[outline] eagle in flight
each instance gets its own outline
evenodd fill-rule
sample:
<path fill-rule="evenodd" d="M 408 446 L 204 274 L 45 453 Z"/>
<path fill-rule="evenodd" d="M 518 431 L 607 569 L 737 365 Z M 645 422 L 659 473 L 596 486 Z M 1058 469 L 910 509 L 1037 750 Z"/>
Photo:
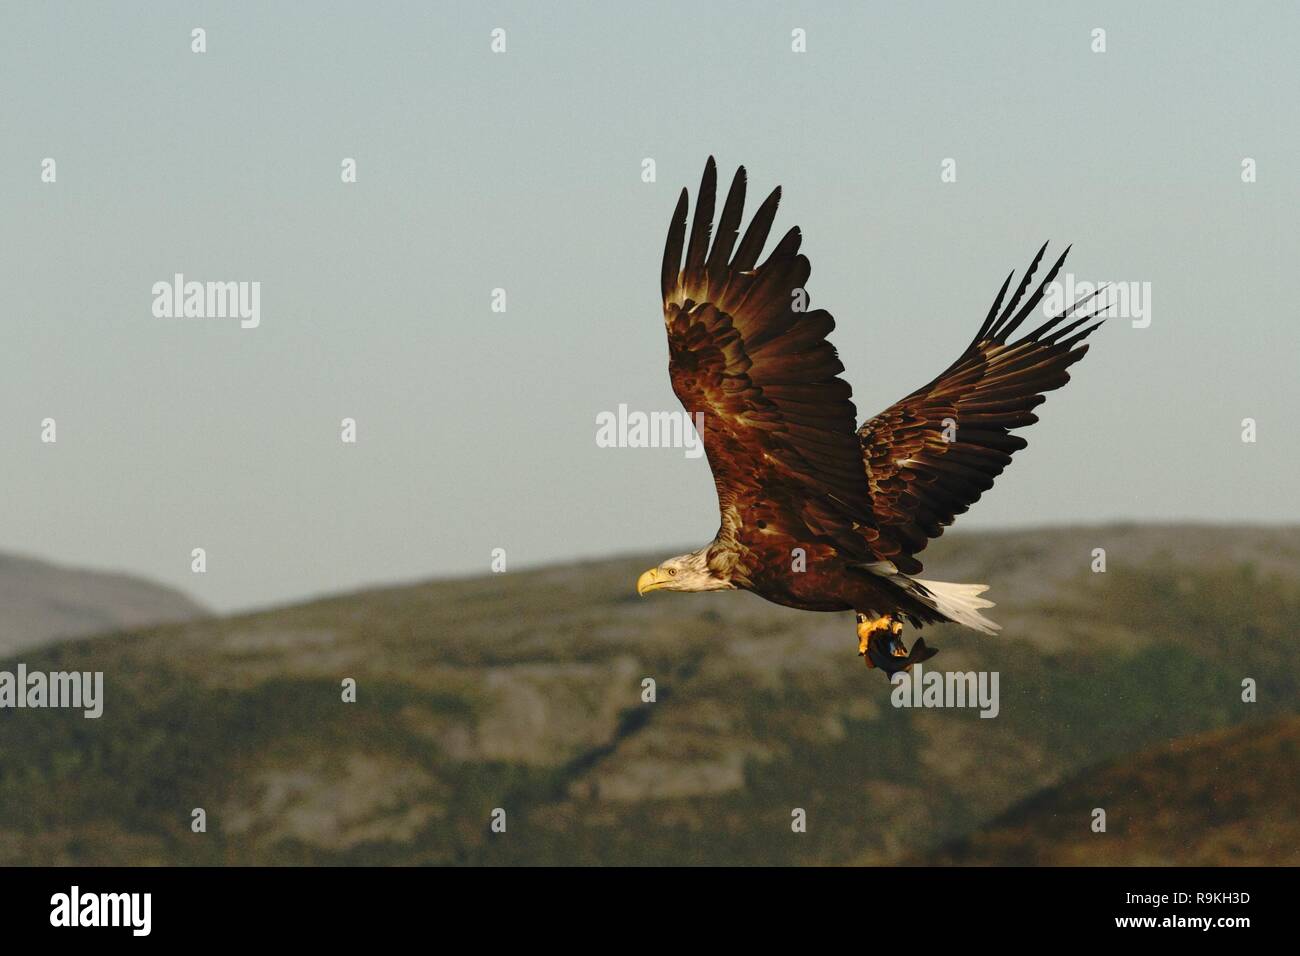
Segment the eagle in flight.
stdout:
<path fill-rule="evenodd" d="M 1040 249 L 1008 300 L 1013 273 L 1007 277 L 974 339 L 944 372 L 858 427 L 850 386 L 838 375 L 845 370 L 827 337 L 835 325 L 829 311 L 805 308 L 810 261 L 800 253 L 801 230 L 792 227 L 758 266 L 781 197 L 779 186 L 767 197 L 740 238 L 746 183 L 745 168 L 738 169 L 713 231 L 717 170 L 712 156 L 706 164 L 688 237 L 688 193 L 683 188 L 670 225 L 663 257 L 661 285 L 672 388 L 689 415 L 703 414 L 703 442 L 718 494 L 722 522 L 714 539 L 698 550 L 668 559 L 639 577 L 637 592 L 746 589 L 780 605 L 811 611 L 856 611 L 860 655 L 889 676 L 937 653 L 918 638 L 910 652 L 901 638 L 904 620 L 913 626 L 950 621 L 990 634 L 999 626 L 979 613 L 993 603 L 980 597 L 988 585 L 923 581 L 918 554 L 988 489 L 1026 441 L 1011 431 L 1036 422 L 1033 409 L 1070 379 L 1067 369 L 1087 353 L 1083 340 L 1101 324 L 1099 309 L 1077 318 L 1099 289 L 1020 337 L 1012 338 L 1039 304 L 1064 263 L 1068 247 L 1031 293 L 1030 284 L 1047 248 Z"/>

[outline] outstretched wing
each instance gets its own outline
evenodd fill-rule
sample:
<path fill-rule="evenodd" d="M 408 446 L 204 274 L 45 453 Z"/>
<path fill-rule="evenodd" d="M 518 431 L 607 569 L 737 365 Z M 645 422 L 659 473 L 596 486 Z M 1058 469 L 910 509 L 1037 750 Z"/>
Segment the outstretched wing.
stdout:
<path fill-rule="evenodd" d="M 1065 322 L 1097 294 L 1092 293 L 1014 342 L 1009 339 L 1040 302 L 1065 261 L 1068 247 L 1028 299 L 1023 298 L 1046 249 L 1046 243 L 1038 252 L 1007 305 L 999 310 L 1014 273 L 1006 279 L 980 330 L 963 354 L 941 375 L 865 423 L 859 431 L 871 493 L 875 527 L 865 532 L 875 554 L 911 575 L 923 567 L 914 556 L 988 490 L 1026 440 L 1009 432 L 1038 421 L 1032 410 L 1045 400 L 1045 393 L 1063 386 L 1069 379 L 1068 367 L 1082 358 L 1089 346 L 1079 343 L 1105 320 L 1086 325 L 1096 313 Z"/>
<path fill-rule="evenodd" d="M 849 385 L 837 376 L 844 369 L 827 337 L 835 323 L 826 310 L 806 311 L 805 283 L 810 273 L 809 260 L 798 252 L 802 238 L 797 227 L 786 233 L 762 265 L 755 265 L 767 239 L 780 198 L 779 187 L 763 202 L 737 246 L 746 188 L 744 167 L 736 172 L 711 245 L 717 174 L 713 157 L 708 158 L 687 239 L 687 191 L 683 189 L 666 239 L 661 282 L 673 390 L 689 414 L 703 413 L 703 442 L 718 492 L 724 538 L 782 531 L 802 541 L 810 534 L 830 535 L 861 551 L 861 537 L 853 533 L 853 521 L 869 521 L 871 513 Z"/>

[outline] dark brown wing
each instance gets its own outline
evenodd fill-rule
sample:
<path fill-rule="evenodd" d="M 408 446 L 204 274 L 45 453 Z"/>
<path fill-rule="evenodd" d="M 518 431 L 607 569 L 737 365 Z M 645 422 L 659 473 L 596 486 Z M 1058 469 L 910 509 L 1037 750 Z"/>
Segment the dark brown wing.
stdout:
<path fill-rule="evenodd" d="M 862 550 L 861 538 L 852 532 L 853 521 L 870 521 L 871 513 L 849 385 L 837 376 L 844 369 L 826 336 L 835 325 L 828 311 L 804 309 L 810 262 L 798 252 L 802 236 L 796 227 L 788 231 L 761 266 L 754 266 L 768 237 L 780 197 L 779 187 L 762 203 L 737 247 L 746 187 L 744 167 L 736 173 L 710 246 L 717 178 L 715 161 L 709 157 L 687 241 L 687 190 L 682 191 L 666 241 L 661 281 L 673 389 L 688 413 L 703 413 L 703 441 L 719 495 L 723 539 L 770 528 L 804 541 L 809 533 L 837 536 Z"/>
<path fill-rule="evenodd" d="M 1102 322 L 1085 325 L 1095 314 L 1062 324 L 1096 295 L 1095 291 L 1013 343 L 1009 338 L 1038 305 L 1065 261 L 1068 247 L 1028 299 L 1023 297 L 1047 248 L 1042 246 L 1004 309 L 999 310 L 1014 273 L 1008 276 L 977 335 L 965 352 L 940 376 L 865 423 L 860 430 L 876 527 L 866 534 L 877 557 L 893 561 L 902 572 L 915 575 L 923 566 L 914 556 L 988 490 L 1026 440 L 1009 432 L 1038 421 L 1032 410 L 1045 400 L 1044 393 L 1061 387 L 1069 380 L 1068 367 L 1083 357 L 1089 346 L 1079 343 Z"/>

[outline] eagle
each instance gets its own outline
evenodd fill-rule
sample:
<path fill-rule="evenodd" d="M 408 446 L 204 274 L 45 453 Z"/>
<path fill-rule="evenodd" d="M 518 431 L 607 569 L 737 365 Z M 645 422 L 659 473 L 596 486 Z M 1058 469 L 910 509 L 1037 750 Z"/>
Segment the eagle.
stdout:
<path fill-rule="evenodd" d="M 858 653 L 889 676 L 937 653 L 919 637 L 910 651 L 902 637 L 903 627 L 952 622 L 989 634 L 1000 627 L 980 612 L 994 604 L 980 596 L 988 586 L 924 580 L 918 554 L 986 492 L 1027 441 L 1013 432 L 1038 420 L 1033 410 L 1070 379 L 1068 369 L 1089 350 L 1084 340 L 1103 322 L 1094 291 L 1016 338 L 1066 261 L 1068 246 L 1031 292 L 1029 287 L 1048 247 L 1041 247 L 1008 299 L 1015 270 L 1005 280 L 972 341 L 942 373 L 859 426 L 843 365 L 828 338 L 835 324 L 828 310 L 808 308 L 806 285 L 811 271 L 798 226 L 790 229 L 759 266 L 782 194 L 779 186 L 766 198 L 740 236 L 747 182 L 744 166 L 737 170 L 714 230 L 717 167 L 711 156 L 706 164 L 688 234 L 688 191 L 683 187 L 671 221 L 663 255 L 661 290 L 672 388 L 688 414 L 698 421 L 720 508 L 720 528 L 707 546 L 666 560 L 639 576 L 637 592 L 745 589 L 779 605 L 810 611 L 856 611 Z"/>

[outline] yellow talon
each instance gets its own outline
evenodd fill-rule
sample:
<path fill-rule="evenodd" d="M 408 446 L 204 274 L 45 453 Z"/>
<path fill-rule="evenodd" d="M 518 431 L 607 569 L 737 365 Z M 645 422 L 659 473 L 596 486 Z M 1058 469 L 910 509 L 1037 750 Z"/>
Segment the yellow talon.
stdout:
<path fill-rule="evenodd" d="M 901 622 L 895 622 L 889 614 L 872 620 L 861 620 L 857 625 L 857 633 L 859 637 L 859 655 L 866 657 L 868 667 L 874 667 L 866 653 L 871 635 L 879 631 L 889 630 L 896 634 L 901 632 L 902 628 Z"/>

